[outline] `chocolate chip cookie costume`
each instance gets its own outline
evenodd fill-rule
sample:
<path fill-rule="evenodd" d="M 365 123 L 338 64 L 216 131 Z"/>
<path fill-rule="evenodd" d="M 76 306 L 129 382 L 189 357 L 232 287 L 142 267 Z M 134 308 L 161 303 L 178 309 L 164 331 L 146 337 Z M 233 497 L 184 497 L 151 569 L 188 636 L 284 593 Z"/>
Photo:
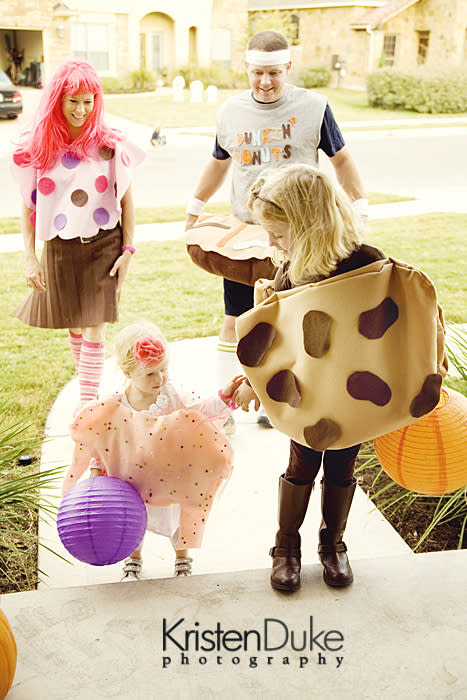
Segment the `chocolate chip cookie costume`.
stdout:
<path fill-rule="evenodd" d="M 273 425 L 299 443 L 317 450 L 346 448 L 411 423 L 433 410 L 438 402 L 442 378 L 448 369 L 444 350 L 444 323 L 433 284 L 422 272 L 405 263 L 390 258 L 376 259 L 368 257 L 363 267 L 354 268 L 353 261 L 372 248 L 364 245 L 339 265 L 331 278 L 283 291 L 277 291 L 259 305 L 238 319 L 237 328 L 239 337 L 238 356 L 253 388 L 259 397 Z"/>

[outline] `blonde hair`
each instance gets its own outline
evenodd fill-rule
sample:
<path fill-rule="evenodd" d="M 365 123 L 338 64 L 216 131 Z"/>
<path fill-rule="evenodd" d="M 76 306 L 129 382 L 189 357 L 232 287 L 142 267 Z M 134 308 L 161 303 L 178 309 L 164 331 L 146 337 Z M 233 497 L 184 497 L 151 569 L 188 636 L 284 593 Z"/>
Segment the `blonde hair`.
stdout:
<path fill-rule="evenodd" d="M 158 326 L 151 322 L 146 320 L 140 320 L 122 329 L 116 336 L 114 340 L 114 354 L 118 365 L 125 375 L 131 375 L 136 369 L 140 368 L 133 355 L 133 350 L 136 342 L 146 336 L 150 336 L 164 345 L 165 351 L 165 355 L 163 363 L 167 364 L 169 359 L 168 350 L 168 344 L 166 339 Z"/>
<path fill-rule="evenodd" d="M 361 225 L 358 217 L 354 212 L 350 199 L 339 185 L 334 183 L 325 173 L 311 166 L 300 164 L 294 164 L 266 173 L 258 178 L 250 190 L 248 205 L 256 222 L 267 228 L 270 223 L 285 223 L 289 225 L 292 243 L 291 249 L 288 255 L 290 262 L 288 276 L 293 285 L 327 276 L 334 270 L 339 262 L 347 257 L 361 242 Z"/>

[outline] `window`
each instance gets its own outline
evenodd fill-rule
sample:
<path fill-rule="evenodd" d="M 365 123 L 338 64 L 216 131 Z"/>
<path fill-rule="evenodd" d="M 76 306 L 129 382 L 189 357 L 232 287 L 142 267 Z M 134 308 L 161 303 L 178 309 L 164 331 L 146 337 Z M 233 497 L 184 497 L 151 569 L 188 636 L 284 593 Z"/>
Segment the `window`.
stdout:
<path fill-rule="evenodd" d="M 291 45 L 299 45 L 299 16 L 293 13 L 290 17 L 289 38 Z"/>
<path fill-rule="evenodd" d="M 109 32 L 107 24 L 91 24 L 77 23 L 72 25 L 72 52 L 74 57 L 83 59 L 88 61 L 94 66 L 97 71 L 109 70 Z"/>
<path fill-rule="evenodd" d="M 395 64 L 395 60 L 397 37 L 395 34 L 385 34 L 383 43 L 384 65 L 386 67 L 393 67 Z"/>
<path fill-rule="evenodd" d="M 417 63 L 421 65 L 425 63 L 427 58 L 429 43 L 429 39 L 430 31 L 418 31 L 418 46 Z"/>
<path fill-rule="evenodd" d="M 212 62 L 227 70 L 231 69 L 231 31 L 228 29 L 214 29 L 212 36 Z"/>

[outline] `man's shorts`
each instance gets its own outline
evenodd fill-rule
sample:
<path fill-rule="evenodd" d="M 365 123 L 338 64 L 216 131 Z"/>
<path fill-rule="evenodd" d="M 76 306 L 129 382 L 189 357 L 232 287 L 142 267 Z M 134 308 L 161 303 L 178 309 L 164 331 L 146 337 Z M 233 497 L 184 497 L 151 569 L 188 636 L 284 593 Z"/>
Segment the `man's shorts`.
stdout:
<path fill-rule="evenodd" d="M 252 308 L 254 304 L 254 288 L 244 284 L 228 280 L 224 278 L 224 296 L 225 314 L 232 316 L 237 317 Z"/>

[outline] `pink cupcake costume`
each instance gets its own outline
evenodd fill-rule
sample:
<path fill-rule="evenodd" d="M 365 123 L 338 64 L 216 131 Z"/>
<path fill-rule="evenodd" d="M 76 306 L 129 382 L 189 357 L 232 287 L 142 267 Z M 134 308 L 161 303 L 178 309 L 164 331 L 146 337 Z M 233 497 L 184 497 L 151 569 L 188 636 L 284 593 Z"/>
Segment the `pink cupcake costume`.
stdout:
<path fill-rule="evenodd" d="M 125 480 L 137 489 L 146 504 L 148 512 L 148 530 L 170 537 L 176 549 L 201 548 L 205 526 L 215 498 L 229 480 L 233 467 L 233 451 L 228 439 L 217 426 L 224 423 L 231 409 L 217 396 L 196 402 L 184 403 L 170 382 L 166 383 L 153 405 L 146 411 L 135 411 L 128 403 L 125 394 L 87 404 L 77 415 L 71 426 L 71 435 L 75 443 L 72 463 L 66 474 L 63 486 L 63 493 L 67 492 L 87 470 L 92 458 L 109 475 Z M 143 350 L 138 362 L 142 367 L 151 350 Z M 147 361 L 157 363 L 157 356 Z"/>

